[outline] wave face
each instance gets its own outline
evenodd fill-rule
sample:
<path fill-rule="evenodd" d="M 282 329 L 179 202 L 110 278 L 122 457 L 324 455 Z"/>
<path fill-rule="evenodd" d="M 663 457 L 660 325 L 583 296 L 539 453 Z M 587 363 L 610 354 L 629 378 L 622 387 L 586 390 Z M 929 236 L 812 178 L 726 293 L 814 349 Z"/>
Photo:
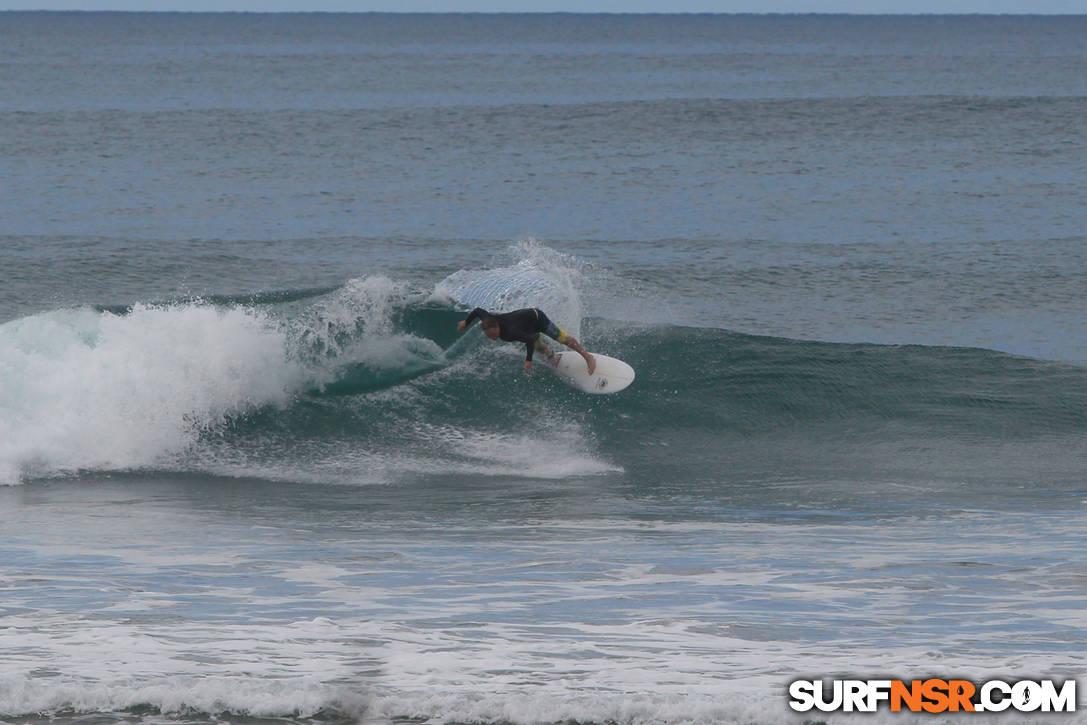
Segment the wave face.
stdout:
<path fill-rule="evenodd" d="M 907 442 L 896 456 L 907 461 L 931 442 L 947 449 L 999 438 L 1001 445 L 1080 434 L 1087 426 L 1087 388 L 1079 367 L 966 348 L 823 343 L 747 335 L 723 330 L 581 318 L 582 293 L 593 286 L 578 261 L 530 244 L 507 266 L 455 272 L 425 291 L 377 275 L 352 281 L 339 288 L 141 305 L 117 309 L 67 309 L 35 315 L 0 325 L 0 368 L 5 376 L 0 405 L 0 481 L 89 470 L 162 469 L 325 481 L 368 483 L 450 473 L 550 477 L 623 471 L 638 481 L 660 475 L 659 451 L 699 479 L 714 478 L 723 444 L 787 439 L 817 458 L 853 443 Z M 540 367 L 531 378 L 519 373 L 520 346 L 488 343 L 477 331 L 457 334 L 455 324 L 471 306 L 509 309 L 534 302 L 594 348 L 628 361 L 639 373 L 630 392 L 588 401 Z M 744 463 L 744 451 L 729 450 L 730 464 Z"/>

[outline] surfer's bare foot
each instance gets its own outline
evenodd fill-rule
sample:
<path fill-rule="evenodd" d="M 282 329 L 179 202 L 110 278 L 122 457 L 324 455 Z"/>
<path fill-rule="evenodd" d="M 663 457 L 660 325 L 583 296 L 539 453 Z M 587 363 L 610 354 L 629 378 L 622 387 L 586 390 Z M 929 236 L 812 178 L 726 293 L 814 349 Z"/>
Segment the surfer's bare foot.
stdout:
<path fill-rule="evenodd" d="M 595 359 L 591 353 L 585 352 L 584 357 L 588 366 L 588 372 L 590 375 L 594 373 L 596 365 Z"/>

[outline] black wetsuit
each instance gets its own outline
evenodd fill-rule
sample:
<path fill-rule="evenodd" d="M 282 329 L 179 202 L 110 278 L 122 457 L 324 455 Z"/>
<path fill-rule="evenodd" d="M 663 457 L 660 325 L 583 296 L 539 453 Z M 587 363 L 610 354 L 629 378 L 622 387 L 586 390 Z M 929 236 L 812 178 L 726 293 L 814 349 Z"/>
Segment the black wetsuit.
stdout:
<path fill-rule="evenodd" d="M 467 327 L 478 317 L 493 317 L 498 323 L 500 332 L 499 337 L 505 341 L 526 343 L 526 360 L 531 361 L 536 347 L 540 345 L 539 340 L 541 332 L 562 343 L 568 337 L 564 330 L 555 326 L 543 312 L 536 308 L 527 308 L 500 314 L 492 314 L 481 308 L 475 308 L 464 321 Z"/>

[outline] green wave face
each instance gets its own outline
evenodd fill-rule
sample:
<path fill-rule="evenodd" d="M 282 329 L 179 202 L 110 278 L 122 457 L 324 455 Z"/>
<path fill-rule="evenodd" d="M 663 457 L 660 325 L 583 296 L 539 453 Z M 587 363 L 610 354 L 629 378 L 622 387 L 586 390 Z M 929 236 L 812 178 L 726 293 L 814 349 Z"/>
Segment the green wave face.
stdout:
<path fill-rule="evenodd" d="M 461 337 L 454 329 L 463 312 L 448 308 L 416 307 L 399 310 L 394 335 L 409 340 L 430 340 L 442 353 L 386 370 L 355 363 L 342 368 L 339 376 L 315 395 L 352 395 L 389 387 L 454 366 L 469 374 L 462 380 L 440 385 L 442 398 L 460 398 L 461 409 L 472 410 L 488 395 L 507 396 L 513 402 L 539 403 L 557 396 L 591 414 L 596 412 L 641 419 L 648 429 L 687 427 L 743 437 L 797 427 L 840 427 L 865 423 L 872 432 L 881 425 L 908 425 L 960 435 L 983 434 L 1025 436 L 1083 429 L 1087 423 L 1087 382 L 1077 366 L 1024 358 L 981 349 L 811 342 L 740 334 L 722 330 L 667 325 L 647 326 L 597 319 L 585 320 L 584 345 L 634 365 L 638 376 L 629 393 L 599 400 L 582 399 L 542 372 L 525 381 L 518 365 L 521 345 L 488 342 L 476 331 Z"/>
<path fill-rule="evenodd" d="M 585 346 L 628 361 L 639 375 L 631 388 L 612 396 L 588 396 L 573 389 L 539 365 L 531 376 L 521 371 L 522 346 L 486 340 L 477 329 L 461 335 L 454 328 L 465 312 L 456 305 L 409 301 L 390 310 L 384 332 L 374 339 L 363 326 L 337 332 L 334 361 L 323 383 L 311 385 L 287 407 L 261 410 L 240 418 L 202 457 L 236 466 L 227 470 L 274 470 L 287 477 L 299 475 L 299 460 L 321 471 L 316 477 L 358 482 L 397 481 L 432 476 L 566 479 L 602 475 L 634 485 L 690 491 L 702 486 L 718 487 L 740 500 L 757 490 L 737 483 L 750 480 L 913 479 L 934 475 L 953 478 L 1023 470 L 1024 452 L 1042 440 L 1060 448 L 1072 440 L 1074 456 L 1087 423 L 1087 386 L 1079 368 L 978 349 L 826 343 L 746 335 L 723 330 L 667 325 L 646 325 L 591 318 L 581 323 Z M 1072 476 L 1075 458 L 1055 459 L 1053 476 Z M 393 343 L 396 355 L 382 357 L 369 348 Z M 306 354 L 326 353 L 330 346 L 315 345 Z"/>
<path fill-rule="evenodd" d="M 433 477 L 566 479 L 603 475 L 636 485 L 680 487 L 757 478 L 860 479 L 1037 475 L 1078 481 L 1087 416 L 1087 386 L 1081 368 L 977 349 L 828 343 L 745 335 L 718 329 L 583 318 L 578 278 L 547 260 L 529 265 L 522 260 L 505 272 L 455 273 L 430 292 L 415 290 L 380 276 L 354 280 L 337 289 L 270 292 L 252 296 L 46 313 L 0 325 L 0 354 L 12 383 L 4 388 L 0 473 L 8 480 L 88 469 L 165 468 L 316 482 L 384 483 Z M 587 348 L 625 360 L 638 372 L 633 386 L 613 396 L 588 396 L 566 385 L 543 365 L 524 375 L 522 345 L 488 341 L 477 327 L 461 334 L 456 324 L 472 306 L 507 309 L 533 298 L 564 326 L 575 329 Z M 1024 462 L 1044 451 L 1045 465 L 1032 469 Z"/>

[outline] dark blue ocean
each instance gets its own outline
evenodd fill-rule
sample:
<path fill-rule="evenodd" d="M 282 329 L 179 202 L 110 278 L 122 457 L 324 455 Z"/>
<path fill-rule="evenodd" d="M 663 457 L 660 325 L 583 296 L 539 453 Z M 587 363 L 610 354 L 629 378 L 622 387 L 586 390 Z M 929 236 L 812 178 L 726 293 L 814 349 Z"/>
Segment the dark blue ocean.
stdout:
<path fill-rule="evenodd" d="M 787 710 L 787 683 L 808 677 L 1074 678 L 1087 663 L 1087 16 L 330 15 L 40 13 L 0 13 L 0 721 L 21 725 L 150 723 L 767 725 L 805 720 Z M 626 360 L 638 371 L 633 386 L 615 395 L 583 395 L 541 366 L 526 376 L 519 348 L 455 326 L 474 306 L 500 311 L 536 305 L 593 350 Z M 969 722 L 1084 722 L 1079 715 L 972 717 Z M 945 723 L 883 711 L 862 721 Z"/>

